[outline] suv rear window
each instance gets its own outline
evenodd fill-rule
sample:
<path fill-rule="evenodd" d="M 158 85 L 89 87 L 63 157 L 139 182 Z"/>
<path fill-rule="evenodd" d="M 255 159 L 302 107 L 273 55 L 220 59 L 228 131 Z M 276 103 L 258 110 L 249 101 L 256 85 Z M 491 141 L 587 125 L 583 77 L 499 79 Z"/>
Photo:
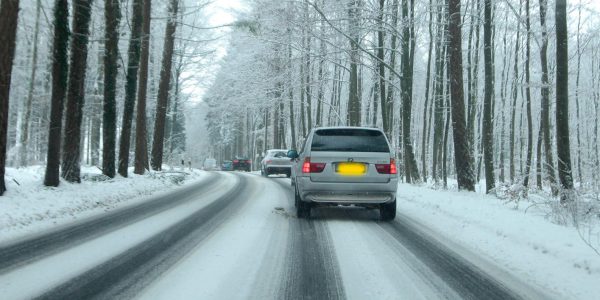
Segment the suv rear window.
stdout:
<path fill-rule="evenodd" d="M 311 151 L 326 151 L 357 152 L 389 152 L 389 146 L 382 132 L 376 130 L 360 129 L 323 129 L 316 131 L 313 137 L 311 147 Z"/>

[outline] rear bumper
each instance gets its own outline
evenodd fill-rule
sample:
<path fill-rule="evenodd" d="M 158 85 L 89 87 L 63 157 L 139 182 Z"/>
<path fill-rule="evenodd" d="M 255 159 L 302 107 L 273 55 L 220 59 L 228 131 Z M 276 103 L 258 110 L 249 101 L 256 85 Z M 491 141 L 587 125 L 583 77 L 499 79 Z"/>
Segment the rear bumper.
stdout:
<path fill-rule="evenodd" d="M 315 182 L 311 181 L 309 177 L 297 177 L 296 182 L 300 195 L 301 201 L 331 204 L 376 204 L 387 203 L 395 200 L 398 183 L 398 178 L 391 178 L 389 182 L 385 183 L 331 183 Z"/>

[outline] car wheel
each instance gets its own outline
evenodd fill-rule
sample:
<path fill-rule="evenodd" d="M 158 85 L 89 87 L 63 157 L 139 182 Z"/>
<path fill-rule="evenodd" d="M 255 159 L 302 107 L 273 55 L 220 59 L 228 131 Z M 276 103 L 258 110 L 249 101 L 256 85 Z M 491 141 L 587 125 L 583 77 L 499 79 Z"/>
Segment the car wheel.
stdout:
<path fill-rule="evenodd" d="M 286 173 L 286 177 L 289 178 L 291 177 L 291 171 L 289 171 Z"/>
<path fill-rule="evenodd" d="M 267 168 L 264 172 L 264 176 L 267 177 L 270 175 L 268 171 L 268 170 Z"/>
<path fill-rule="evenodd" d="M 387 203 L 380 204 L 380 219 L 383 221 L 390 221 L 396 218 L 396 201 L 394 198 L 394 201 Z"/>
<path fill-rule="evenodd" d="M 311 208 L 312 206 L 310 202 L 306 202 L 302 201 L 296 187 L 295 198 L 297 212 L 297 216 L 299 219 L 303 219 L 310 218 L 311 212 Z"/>
<path fill-rule="evenodd" d="M 294 205 L 297 209 L 298 205 L 299 201 L 300 201 L 300 197 L 296 187 L 294 185 L 294 189 L 295 199 Z"/>

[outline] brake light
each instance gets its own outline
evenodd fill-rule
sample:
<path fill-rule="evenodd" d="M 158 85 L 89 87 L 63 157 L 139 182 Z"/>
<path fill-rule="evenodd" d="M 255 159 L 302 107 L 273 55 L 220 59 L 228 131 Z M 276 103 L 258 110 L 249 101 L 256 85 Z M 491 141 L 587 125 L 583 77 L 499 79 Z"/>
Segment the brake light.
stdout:
<path fill-rule="evenodd" d="M 391 158 L 389 164 L 376 164 L 375 166 L 378 173 L 383 174 L 397 174 L 397 170 L 396 166 L 395 159 Z"/>
<path fill-rule="evenodd" d="M 251 160 L 249 160 L 245 161 L 249 164 L 251 163 Z"/>
<path fill-rule="evenodd" d="M 266 163 L 268 164 L 272 163 L 272 160 L 267 160 Z"/>
<path fill-rule="evenodd" d="M 239 160 L 235 160 L 232 162 L 236 163 L 239 163 Z"/>
<path fill-rule="evenodd" d="M 310 157 L 306 157 L 303 164 L 302 168 L 302 172 L 305 173 L 319 173 L 323 171 L 325 167 L 326 163 L 311 163 L 310 161 Z"/>

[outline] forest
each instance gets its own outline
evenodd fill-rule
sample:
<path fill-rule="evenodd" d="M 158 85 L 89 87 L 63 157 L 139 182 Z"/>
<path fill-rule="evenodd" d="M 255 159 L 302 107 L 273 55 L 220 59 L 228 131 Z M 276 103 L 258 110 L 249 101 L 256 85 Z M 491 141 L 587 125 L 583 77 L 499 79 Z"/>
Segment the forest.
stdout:
<path fill-rule="evenodd" d="M 69 182 L 81 182 L 81 164 L 96 166 L 110 179 L 118 174 L 127 178 L 130 166 L 135 166 L 134 173 L 143 175 L 148 169 L 161 170 L 162 164 L 182 158 L 186 148 L 185 114 L 184 109 L 189 97 L 181 91 L 196 76 L 194 70 L 206 64 L 202 61 L 210 58 L 212 52 L 207 45 L 211 33 L 204 30 L 199 36 L 203 9 L 209 2 L 171 0 L 167 1 L 75 0 L 28 0 L 22 1 L 2 0 L 0 16 L 0 29 L 2 42 L 0 74 L 1 80 L 2 126 L 0 130 L 1 192 L 6 191 L 4 167 L 46 166 L 44 185 L 58 186 L 62 178 Z"/>
<path fill-rule="evenodd" d="M 138 175 L 190 157 L 189 140 L 207 140 L 203 155 L 223 160 L 240 154 L 253 158 L 256 165 L 267 148 L 299 149 L 310 129 L 323 126 L 361 126 L 382 128 L 395 149 L 404 182 L 431 183 L 443 189 L 455 184 L 458 189 L 472 191 L 484 180 L 486 192 L 525 198 L 532 191 L 560 198 L 562 203 L 571 202 L 578 194 L 598 200 L 600 160 L 598 117 L 600 113 L 599 7 L 591 0 L 498 0 L 291 0 L 287 1 L 257 0 L 241 1 L 248 7 L 224 33 L 206 24 L 208 1 L 171 0 L 1 0 L 0 17 L 0 194 L 6 190 L 4 168 L 45 165 L 44 185 L 57 187 L 61 181 L 81 182 L 81 164 L 96 166 L 108 177 L 128 176 L 128 166 Z M 193 101 L 196 85 L 204 85 L 201 102 Z M 227 38 L 226 53 L 221 59 L 215 53 Z"/>
<path fill-rule="evenodd" d="M 215 80 L 203 98 L 208 106 L 207 126 L 214 153 L 225 158 L 240 153 L 253 157 L 270 148 L 301 148 L 304 135 L 313 128 L 321 126 L 362 126 L 383 128 L 395 149 L 404 182 L 429 182 L 444 189 L 451 182 L 461 190 L 474 190 L 480 181 L 485 181 L 485 191 L 512 197 L 525 197 L 532 191 L 558 196 L 563 202 L 572 200 L 576 190 L 597 199 L 599 162 L 598 131 L 600 72 L 598 7 L 591 1 L 464 0 L 432 1 L 397 0 L 299 1 L 257 1 L 253 2 L 254 10 L 246 16 L 246 23 L 233 31 L 229 49 Z"/>

